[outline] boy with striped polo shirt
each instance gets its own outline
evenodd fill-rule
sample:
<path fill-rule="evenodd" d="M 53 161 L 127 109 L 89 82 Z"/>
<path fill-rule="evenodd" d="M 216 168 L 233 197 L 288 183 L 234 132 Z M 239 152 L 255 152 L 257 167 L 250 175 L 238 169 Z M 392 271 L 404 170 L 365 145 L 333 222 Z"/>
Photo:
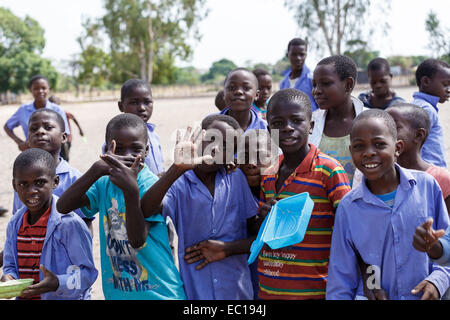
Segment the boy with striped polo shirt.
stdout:
<path fill-rule="evenodd" d="M 26 288 L 21 294 L 20 299 L 43 300 L 80 300 L 91 299 L 91 287 L 97 278 L 98 272 L 95 267 L 92 251 L 92 237 L 86 225 L 78 215 L 72 212 L 65 215 L 60 214 L 56 208 L 57 196 L 52 194 L 53 190 L 59 184 L 59 178 L 56 172 L 56 162 L 52 155 L 44 150 L 36 148 L 30 148 L 20 154 L 16 159 L 13 165 L 13 187 L 25 205 L 13 215 L 7 226 L 4 254 L 3 274 L 0 281 L 30 278 L 34 279 L 34 284 Z"/>
<path fill-rule="evenodd" d="M 315 203 L 304 239 L 301 243 L 295 245 L 274 250 L 265 245 L 258 256 L 259 294 L 260 299 L 283 299 L 290 300 L 325 299 L 331 238 L 335 211 L 339 202 L 350 189 L 350 185 L 344 169 L 336 160 L 322 153 L 316 146 L 308 143 L 308 136 L 312 130 L 311 113 L 311 105 L 307 95 L 296 89 L 285 89 L 277 92 L 271 99 L 268 106 L 267 118 L 270 131 L 279 130 L 279 146 L 284 153 L 280 155 L 278 172 L 263 177 L 260 204 L 260 215 L 265 216 L 276 201 L 299 193 L 308 192 Z"/>

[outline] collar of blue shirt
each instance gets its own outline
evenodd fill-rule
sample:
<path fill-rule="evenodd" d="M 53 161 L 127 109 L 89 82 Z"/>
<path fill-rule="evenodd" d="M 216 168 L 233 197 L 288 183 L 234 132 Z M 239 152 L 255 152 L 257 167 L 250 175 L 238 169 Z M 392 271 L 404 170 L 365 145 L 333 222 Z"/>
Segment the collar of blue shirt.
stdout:
<path fill-rule="evenodd" d="M 437 103 L 438 104 L 440 100 L 440 98 L 439 97 L 428 94 L 421 92 L 416 92 L 413 94 L 413 98 L 416 99 L 420 99 L 424 100 L 430 104 L 438 111 Z"/>
<path fill-rule="evenodd" d="M 365 202 L 368 203 L 379 206 L 382 201 L 372 193 L 368 188 L 366 184 L 366 178 L 367 177 L 363 176 L 363 180 L 349 195 L 351 202 L 361 199 Z M 414 186 L 417 182 L 415 178 L 408 169 L 401 168 L 396 162 L 395 166 L 400 176 L 400 182 L 399 187 L 406 192 Z"/>
<path fill-rule="evenodd" d="M 152 132 L 155 130 L 156 125 L 152 123 L 148 123 L 148 121 L 146 124 L 148 129 Z"/>
<path fill-rule="evenodd" d="M 267 129 L 267 122 L 263 119 L 259 117 L 255 111 L 251 107 L 250 111 L 251 115 L 251 120 L 250 124 L 246 130 L 246 131 L 254 129 Z M 220 114 L 223 114 L 228 115 L 229 107 L 227 107 L 220 112 Z"/>
<path fill-rule="evenodd" d="M 37 110 L 34 105 L 34 101 L 26 105 L 26 109 L 32 112 L 36 111 Z M 51 108 L 49 107 L 55 105 L 55 104 L 51 102 L 48 100 L 47 99 L 46 104 L 44 108 Z"/>

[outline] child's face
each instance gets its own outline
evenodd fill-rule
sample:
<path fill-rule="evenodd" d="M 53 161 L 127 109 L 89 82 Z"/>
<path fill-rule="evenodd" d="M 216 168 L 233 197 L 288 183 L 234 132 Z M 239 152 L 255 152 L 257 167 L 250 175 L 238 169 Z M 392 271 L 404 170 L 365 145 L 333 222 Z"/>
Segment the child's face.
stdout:
<path fill-rule="evenodd" d="M 290 103 L 286 104 L 279 104 L 273 106 L 269 115 L 268 116 L 268 126 L 271 132 L 274 130 L 279 130 L 279 141 L 274 141 L 282 150 L 285 155 L 291 153 L 297 152 L 306 146 L 308 142 L 308 136 L 312 131 L 313 123 L 305 108 L 295 103 Z"/>
<path fill-rule="evenodd" d="M 390 89 L 392 78 L 392 74 L 391 74 L 387 71 L 383 69 L 381 70 L 373 71 L 369 71 L 368 74 L 370 85 L 373 92 L 376 97 L 384 97 L 388 95 L 390 91 Z"/>
<path fill-rule="evenodd" d="M 440 98 L 439 102 L 444 103 L 450 99 L 450 68 L 446 68 L 440 67 L 439 69 L 432 78 L 427 78 L 426 82 L 427 88 L 427 93 L 436 96 Z"/>
<path fill-rule="evenodd" d="M 131 113 L 136 115 L 140 117 L 146 122 L 151 118 L 153 110 L 153 101 L 151 93 L 146 87 L 142 86 L 137 86 L 131 90 L 123 100 L 118 102 L 119 108 L 122 112 L 127 113 Z"/>
<path fill-rule="evenodd" d="M 48 82 L 44 79 L 39 79 L 35 81 L 34 81 L 30 88 L 30 91 L 35 101 L 38 102 L 45 103 L 49 92 L 49 87 Z"/>
<path fill-rule="evenodd" d="M 29 210 L 31 214 L 37 214 L 44 213 L 49 207 L 52 197 L 53 190 L 56 188 L 59 182 L 59 177 L 51 174 L 49 169 L 45 167 L 40 163 L 33 164 L 35 165 L 22 168 L 16 171 L 12 182 L 14 190 L 16 191 L 20 199 Z"/>
<path fill-rule="evenodd" d="M 58 122 L 53 114 L 48 113 L 44 112 L 39 113 L 30 118 L 28 128 L 29 132 L 28 137 L 28 142 L 31 148 L 39 148 L 44 150 L 52 154 L 59 154 L 62 144 L 66 142 L 67 134 L 63 131 Z"/>
<path fill-rule="evenodd" d="M 397 139 L 403 141 L 403 147 L 402 151 L 407 152 L 413 148 L 418 148 L 418 141 L 414 138 L 416 138 L 416 129 L 412 128 L 407 119 L 404 118 L 401 111 L 398 110 L 398 108 L 393 107 L 391 108 L 387 108 L 386 110 L 393 118 L 396 124 L 397 130 Z"/>
<path fill-rule="evenodd" d="M 287 57 L 289 60 L 292 72 L 293 71 L 301 71 L 305 62 L 307 55 L 307 49 L 305 45 L 291 45 L 287 54 Z"/>
<path fill-rule="evenodd" d="M 210 164 L 208 163 L 203 163 L 197 166 L 198 170 L 204 172 L 214 172 L 218 170 L 226 164 L 226 153 L 227 145 L 226 141 L 227 133 L 234 133 L 237 131 L 227 123 L 222 121 L 215 120 L 206 130 L 206 139 L 203 139 L 201 146 L 201 151 L 203 155 L 211 155 L 215 160 L 215 162 Z M 216 137 L 213 133 L 220 133 L 222 140 L 220 141 L 215 141 Z M 218 152 L 222 152 L 222 158 L 218 159 L 217 160 Z M 214 141 L 208 141 L 211 137 L 215 137 L 210 140 Z M 235 139 L 235 147 L 237 143 Z M 235 150 L 231 150 L 234 154 Z"/>
<path fill-rule="evenodd" d="M 259 90 L 259 95 L 258 100 L 264 101 L 264 104 L 270 98 L 272 91 L 272 77 L 269 75 L 263 75 L 259 77 L 258 76 Z"/>
<path fill-rule="evenodd" d="M 148 145 L 144 135 L 141 128 L 129 127 L 125 127 L 118 129 L 112 129 L 110 136 L 111 141 L 107 141 L 107 150 L 112 150 L 112 140 L 114 140 L 116 144 L 114 154 L 126 157 L 132 157 L 134 160 L 137 156 L 141 156 L 142 162 L 148 154 Z M 132 163 L 126 163 L 127 166 L 131 167 Z"/>
<path fill-rule="evenodd" d="M 375 118 L 371 119 L 364 119 L 357 122 L 354 126 L 351 136 L 351 140 L 349 148 L 355 165 L 366 177 L 370 181 L 374 181 L 384 177 L 388 173 L 393 171 L 395 159 L 400 155 L 402 147 L 402 142 L 396 141 L 389 131 L 388 127 L 382 119 Z"/>
<path fill-rule="evenodd" d="M 244 70 L 239 70 L 232 73 L 228 78 L 225 84 L 224 91 L 224 99 L 227 106 L 233 111 L 243 111 L 250 110 L 253 102 L 258 96 L 257 82 L 253 74 Z"/>
<path fill-rule="evenodd" d="M 320 109 L 332 109 L 343 105 L 347 100 L 352 90 L 352 78 L 341 80 L 338 75 L 333 64 L 328 65 L 318 65 L 314 71 L 313 78 L 313 90 L 312 92 L 315 100 Z"/>

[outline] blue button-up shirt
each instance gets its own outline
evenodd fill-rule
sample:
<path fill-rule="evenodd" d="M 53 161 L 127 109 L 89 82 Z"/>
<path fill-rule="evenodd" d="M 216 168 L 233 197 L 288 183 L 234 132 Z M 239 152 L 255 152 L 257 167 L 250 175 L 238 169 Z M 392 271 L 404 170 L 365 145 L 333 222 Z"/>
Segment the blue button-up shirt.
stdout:
<path fill-rule="evenodd" d="M 149 140 L 148 142 L 149 148 L 149 153 L 145 159 L 145 163 L 149 168 L 151 172 L 157 175 L 165 171 L 164 163 L 163 154 L 160 141 L 158 136 L 155 130 L 156 125 L 151 123 L 147 123 L 147 128 Z"/>
<path fill-rule="evenodd" d="M 447 167 L 446 161 L 443 129 L 438 116 L 438 111 L 437 105 L 440 99 L 439 97 L 438 97 L 420 92 L 416 92 L 412 95 L 414 99 L 412 103 L 422 107 L 428 114 L 430 118 L 430 129 L 429 134 L 421 150 L 421 155 L 424 160 L 437 166 L 443 167 Z"/>
<path fill-rule="evenodd" d="M 446 229 L 446 233 L 439 241 L 441 242 L 443 249 L 443 253 L 441 257 L 438 259 L 432 261 L 434 262 L 443 265 L 450 266 L 450 227 Z"/>
<path fill-rule="evenodd" d="M 37 110 L 34 105 L 34 101 L 32 103 L 20 106 L 16 112 L 7 120 L 6 125 L 8 129 L 13 130 L 16 126 L 21 126 L 23 131 L 26 139 L 28 136 L 28 123 L 31 116 L 33 112 Z M 64 121 L 65 127 L 65 132 L 70 135 L 70 131 L 65 111 L 59 106 L 47 100 L 45 107 L 46 108 L 53 110 L 60 114 Z"/>
<path fill-rule="evenodd" d="M 163 215 L 171 218 L 175 226 L 178 237 L 178 252 L 180 272 L 184 284 L 187 300 L 253 300 L 253 292 L 249 268 L 247 261 L 249 255 L 245 254 L 230 256 L 222 260 L 208 264 L 200 270 L 194 269 L 200 262 L 189 264 L 184 261 L 185 249 L 204 240 L 212 239 L 228 242 L 247 238 L 246 220 L 257 214 L 258 204 L 251 192 L 244 174 L 238 169 L 228 175 L 223 168 L 216 173 L 214 197 L 191 169 L 185 173 L 171 186 L 163 201 Z"/>
<path fill-rule="evenodd" d="M 86 225 L 77 215 L 72 212 L 68 214 L 60 214 L 56 208 L 57 196 L 53 195 L 51 213 L 48 221 L 46 234 L 40 257 L 40 263 L 57 276 L 59 284 L 58 289 L 54 292 L 48 292 L 40 295 L 42 300 L 73 300 L 90 299 L 91 295 L 91 287 L 99 274 L 95 267 L 92 250 L 92 237 Z M 25 206 L 13 216 L 8 224 L 4 249 L 4 257 L 3 274 L 7 274 L 12 275 L 15 279 L 19 279 L 17 247 L 17 234 L 22 224 L 24 215 L 29 210 Z M 76 270 L 79 270 L 79 285 L 74 285 L 77 273 Z M 40 271 L 40 281 L 44 279 L 44 274 Z"/>
<path fill-rule="evenodd" d="M 267 130 L 267 124 L 266 120 L 263 119 L 257 115 L 256 111 L 252 109 L 250 109 L 251 117 L 251 121 L 249 125 L 245 131 L 246 132 L 250 130 L 260 129 Z M 229 107 L 227 107 L 220 112 L 220 114 L 229 115 Z"/>
<path fill-rule="evenodd" d="M 318 107 L 315 101 L 312 93 L 313 87 L 312 82 L 313 74 L 305 64 L 302 69 L 302 73 L 296 82 L 293 88 L 301 91 L 308 95 L 310 99 L 311 103 L 312 111 L 315 111 Z M 280 84 L 280 89 L 285 89 L 291 87 L 289 79 L 291 74 L 291 69 L 288 69 L 285 73 L 284 77 Z"/>
<path fill-rule="evenodd" d="M 426 253 L 415 250 L 412 244 L 414 234 L 417 227 L 422 224 L 430 217 L 434 218 L 433 229 L 446 229 L 449 224 L 449 219 L 441 190 L 434 178 L 424 172 L 405 169 L 395 165 L 400 176 L 400 181 L 395 198 L 394 208 L 390 208 L 367 188 L 365 180 L 342 199 L 337 209 L 332 240 L 326 298 L 336 300 L 349 300 L 355 298 L 360 281 L 357 253 L 367 265 L 377 266 L 381 271 L 381 288 L 387 291 L 389 299 L 421 299 L 421 294 L 415 295 L 411 294 L 411 290 L 424 279 L 434 284 L 442 296 L 449 286 L 450 269 L 439 266 L 431 261 Z"/>

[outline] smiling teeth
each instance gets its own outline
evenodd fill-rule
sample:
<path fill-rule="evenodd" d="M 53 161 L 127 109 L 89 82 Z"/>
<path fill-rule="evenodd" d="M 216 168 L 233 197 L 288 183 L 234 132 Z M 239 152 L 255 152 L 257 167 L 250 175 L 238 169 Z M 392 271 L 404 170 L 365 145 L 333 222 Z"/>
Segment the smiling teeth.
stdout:
<path fill-rule="evenodd" d="M 38 200 L 28 200 L 28 203 L 32 205 L 34 205 L 38 203 Z"/>
<path fill-rule="evenodd" d="M 374 168 L 378 166 L 378 164 L 368 164 L 364 165 L 365 167 L 371 169 L 369 168 Z"/>

